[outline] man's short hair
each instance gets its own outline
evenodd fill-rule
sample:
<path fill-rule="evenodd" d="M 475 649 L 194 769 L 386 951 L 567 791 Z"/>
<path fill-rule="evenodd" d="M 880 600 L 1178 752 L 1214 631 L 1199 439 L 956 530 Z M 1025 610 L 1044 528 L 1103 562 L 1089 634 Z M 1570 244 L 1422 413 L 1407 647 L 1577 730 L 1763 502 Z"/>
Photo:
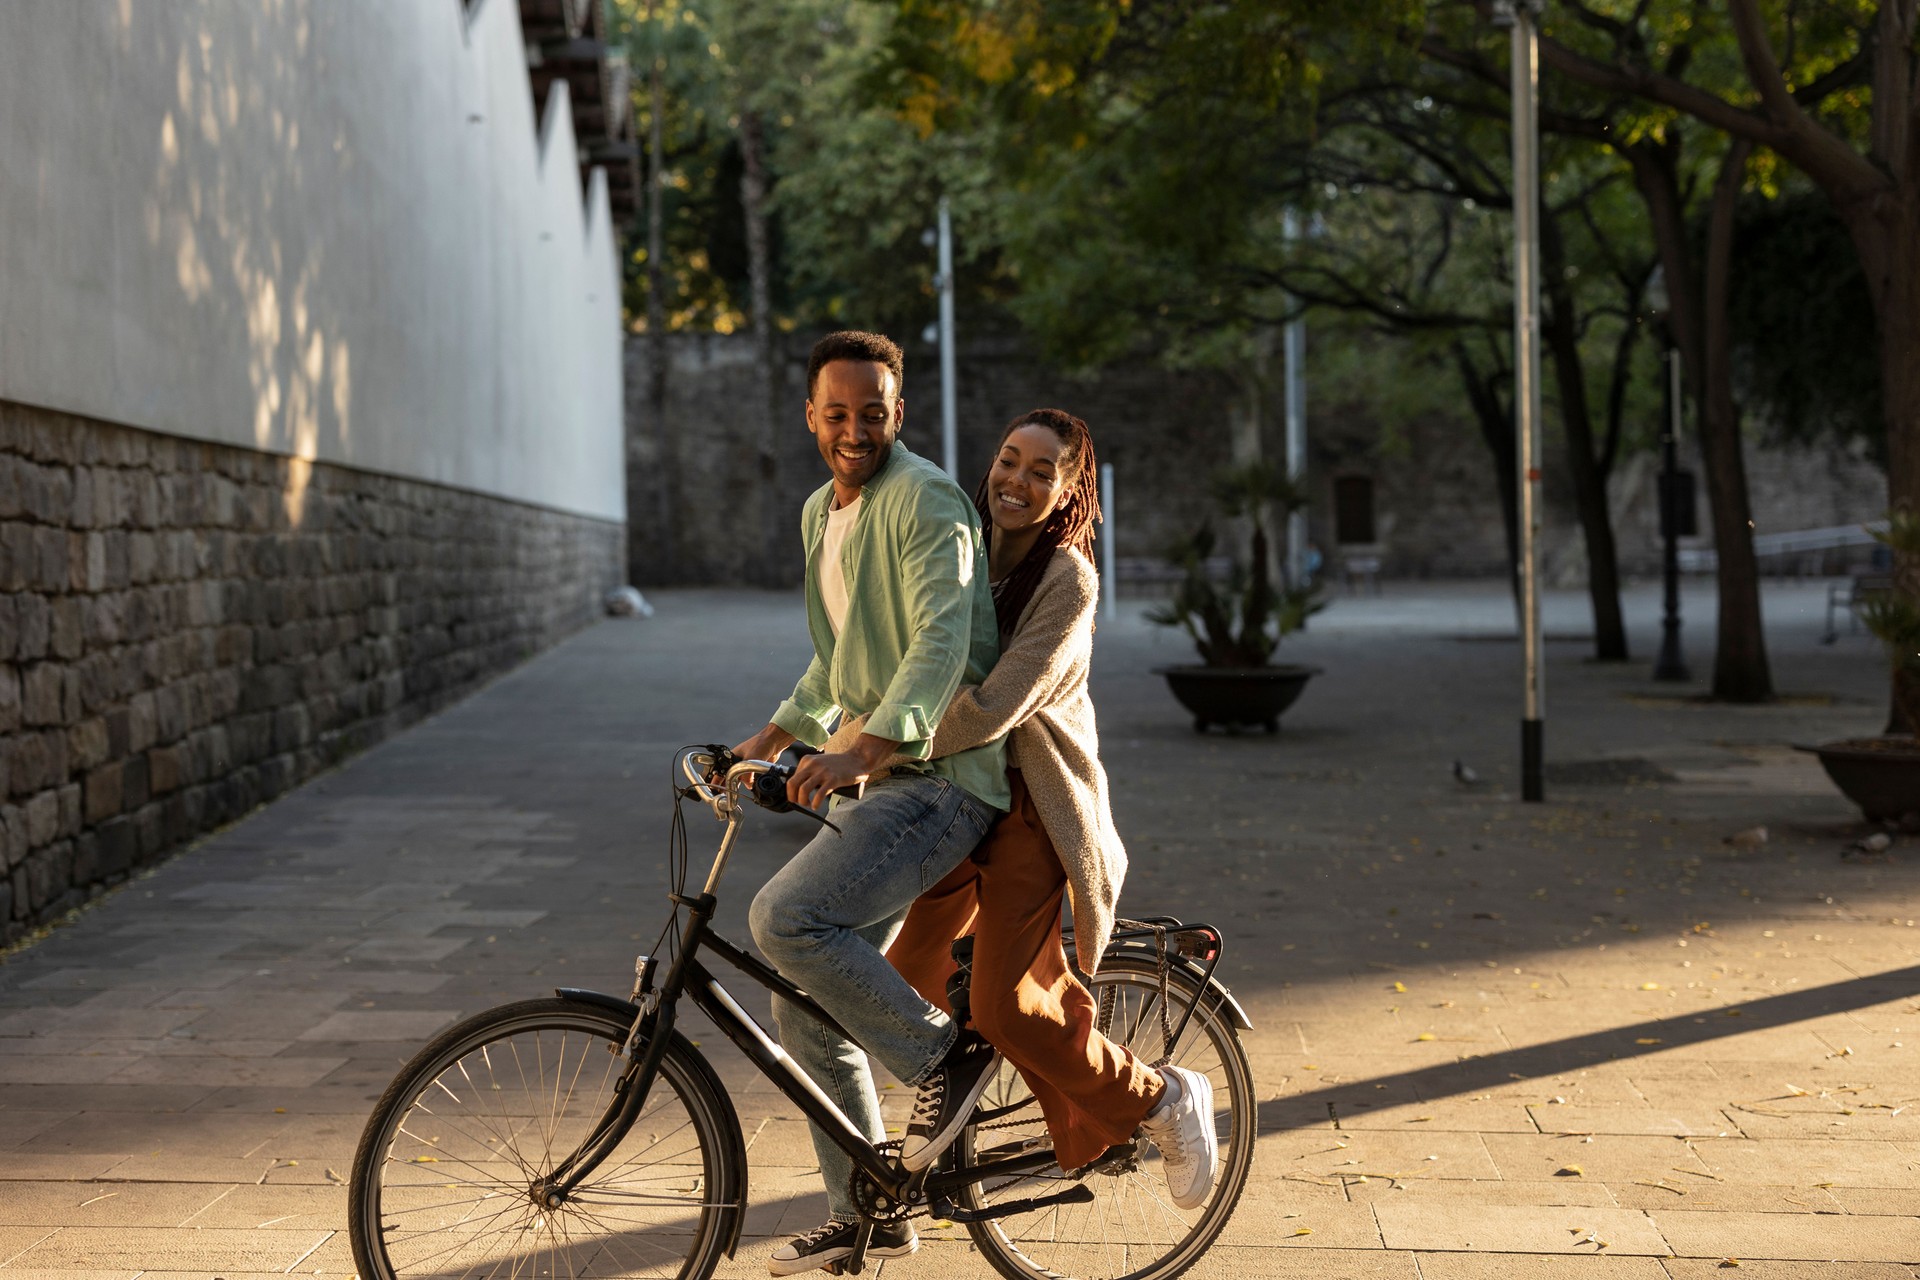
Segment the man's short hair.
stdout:
<path fill-rule="evenodd" d="M 827 363 L 840 360 L 880 363 L 893 374 L 896 396 L 902 392 L 904 377 L 904 354 L 895 343 L 883 335 L 869 332 L 848 330 L 829 334 L 817 341 L 811 349 L 807 371 L 808 399 L 814 394 L 819 372 Z"/>

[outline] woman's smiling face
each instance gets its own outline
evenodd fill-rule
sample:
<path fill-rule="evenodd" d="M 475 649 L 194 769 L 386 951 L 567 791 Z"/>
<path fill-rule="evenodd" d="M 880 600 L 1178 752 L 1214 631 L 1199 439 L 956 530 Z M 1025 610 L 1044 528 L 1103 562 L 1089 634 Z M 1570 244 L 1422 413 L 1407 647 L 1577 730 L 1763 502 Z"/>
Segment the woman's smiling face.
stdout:
<path fill-rule="evenodd" d="M 1069 479 L 1061 459 L 1062 441 L 1049 427 L 1031 423 L 1015 428 L 1003 441 L 990 473 L 988 485 L 988 513 L 995 527 L 1011 534 L 1042 525 L 1066 497 Z"/>

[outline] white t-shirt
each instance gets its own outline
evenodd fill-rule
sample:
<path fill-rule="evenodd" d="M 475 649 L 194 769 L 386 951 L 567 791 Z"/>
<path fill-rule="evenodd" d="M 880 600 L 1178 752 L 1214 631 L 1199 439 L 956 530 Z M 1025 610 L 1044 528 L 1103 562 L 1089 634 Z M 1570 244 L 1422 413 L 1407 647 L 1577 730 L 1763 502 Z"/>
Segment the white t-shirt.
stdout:
<path fill-rule="evenodd" d="M 844 544 L 858 518 L 864 494 L 845 507 L 830 507 L 821 547 L 819 570 L 822 601 L 836 638 L 843 629 L 849 599 L 841 562 Z"/>

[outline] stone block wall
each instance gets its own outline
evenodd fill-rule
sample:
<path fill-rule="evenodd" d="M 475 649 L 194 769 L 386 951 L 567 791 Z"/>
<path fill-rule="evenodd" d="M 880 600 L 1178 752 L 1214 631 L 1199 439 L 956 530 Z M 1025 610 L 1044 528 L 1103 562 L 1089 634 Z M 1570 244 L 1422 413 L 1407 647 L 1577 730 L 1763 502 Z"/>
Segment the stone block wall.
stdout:
<path fill-rule="evenodd" d="M 678 583 L 792 585 L 802 572 L 797 527 L 801 503 L 828 475 L 804 425 L 805 361 L 813 334 L 784 335 L 779 374 L 783 417 L 769 438 L 757 407 L 751 336 L 674 334 L 670 337 L 665 422 L 651 422 L 645 402 L 648 350 L 644 338 L 629 339 L 627 352 L 628 526 L 634 580 L 644 585 Z M 1207 480 L 1230 456 L 1228 416 L 1236 393 L 1224 376 L 1203 370 L 1173 371 L 1144 360 L 1076 379 L 1049 368 L 1015 342 L 987 337 L 960 344 L 958 422 L 960 469 L 969 489 L 988 463 L 1001 426 L 1024 410 L 1052 404 L 1088 420 L 1103 460 L 1116 466 L 1115 550 L 1121 557 L 1155 557 L 1208 514 Z M 1309 371 L 1309 530 L 1338 568 L 1332 525 L 1333 482 L 1343 475 L 1373 480 L 1380 555 L 1389 578 L 1499 577 L 1506 572 L 1506 550 L 1492 457 L 1467 414 L 1428 413 L 1386 432 L 1368 406 L 1318 394 Z M 1763 533 L 1851 524 L 1872 519 L 1885 508 L 1885 475 L 1856 449 L 1774 445 L 1751 431 L 1745 449 L 1757 532 Z M 1620 565 L 1627 575 L 1655 575 L 1660 563 L 1655 454 L 1629 452 L 1616 467 L 1611 490 Z M 1574 588 L 1586 580 L 1585 552 L 1554 414 L 1547 414 L 1543 570 L 1551 585 Z M 900 439 L 925 457 L 940 456 L 937 349 L 916 339 L 906 343 L 908 421 Z M 1263 442 L 1271 457 L 1284 457 L 1281 415 L 1275 404 Z M 1702 472 L 1690 440 L 1687 466 Z"/>
<path fill-rule="evenodd" d="M 172 437 L 0 401 L 0 940 L 11 941 L 155 859 L 462 695 L 597 616 L 602 593 L 625 579 L 622 525 L 435 485 Z"/>

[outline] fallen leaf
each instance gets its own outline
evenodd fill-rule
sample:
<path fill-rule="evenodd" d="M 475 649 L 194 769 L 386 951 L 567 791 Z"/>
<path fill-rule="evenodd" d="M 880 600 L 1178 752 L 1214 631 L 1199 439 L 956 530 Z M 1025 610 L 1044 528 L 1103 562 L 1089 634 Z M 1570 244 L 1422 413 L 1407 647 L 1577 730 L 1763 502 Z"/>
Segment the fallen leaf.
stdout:
<path fill-rule="evenodd" d="M 433 1156 L 424 1155 L 414 1157 L 409 1161 L 412 1163 L 424 1164 L 429 1163 L 439 1163 L 439 1158 Z M 332 1170 L 329 1170 L 330 1175 Z"/>
<path fill-rule="evenodd" d="M 325 1175 L 328 1180 L 336 1184 L 344 1185 L 345 1180 L 335 1171 L 329 1167 L 325 1169 Z"/>
<path fill-rule="evenodd" d="M 1664 1043 L 1663 1039 L 1648 1037 L 1642 1037 L 1635 1040 L 1635 1044 L 1644 1046 L 1653 1045 L 1658 1045 Z"/>
<path fill-rule="evenodd" d="M 1303 1236 L 1313 1234 L 1313 1229 L 1304 1226 L 1295 1229 L 1292 1234 L 1294 1236 Z"/>
<path fill-rule="evenodd" d="M 1555 1176 L 1570 1176 L 1577 1177 L 1584 1176 L 1584 1169 L 1580 1166 L 1571 1164 L 1556 1170 Z"/>
<path fill-rule="evenodd" d="M 286 1108 L 282 1107 L 277 1107 L 273 1110 L 275 1114 L 286 1114 Z"/>
<path fill-rule="evenodd" d="M 1422 1032 L 1414 1038 L 1415 1042 L 1427 1042 L 1432 1041 L 1436 1038 L 1434 1034 L 1430 1032 Z"/>
<path fill-rule="evenodd" d="M 1639 989 L 1643 991 L 1653 991 L 1661 989 L 1661 984 L 1653 982 L 1646 982 L 1641 984 Z"/>
<path fill-rule="evenodd" d="M 1392 985 L 1390 989 L 1397 993 L 1404 993 L 1408 990 L 1403 982 L 1395 981 Z"/>
<path fill-rule="evenodd" d="M 1729 1257 L 1722 1260 L 1718 1265 L 1721 1268 L 1737 1268 L 1742 1265 L 1737 1259 Z"/>

